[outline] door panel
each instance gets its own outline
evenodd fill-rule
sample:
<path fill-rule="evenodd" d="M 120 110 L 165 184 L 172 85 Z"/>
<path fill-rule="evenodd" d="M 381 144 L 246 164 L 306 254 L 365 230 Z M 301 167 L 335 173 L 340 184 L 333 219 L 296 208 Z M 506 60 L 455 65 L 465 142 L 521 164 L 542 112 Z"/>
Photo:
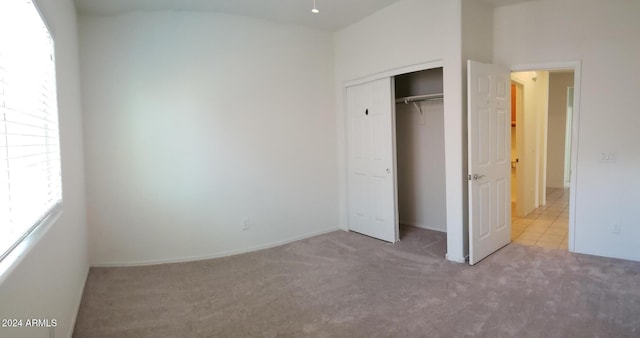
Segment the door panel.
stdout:
<path fill-rule="evenodd" d="M 510 197 L 509 195 L 510 191 L 507 187 L 507 182 L 509 182 L 509 179 L 496 179 L 497 207 L 497 216 L 496 225 L 498 231 L 502 231 L 506 227 L 508 223 L 506 218 L 508 214 L 506 210 L 510 205 Z"/>
<path fill-rule="evenodd" d="M 358 114 L 349 114 L 348 117 L 348 151 L 350 156 L 349 164 L 350 168 L 348 198 L 350 202 L 349 224 L 362 224 L 367 213 L 367 206 L 364 202 L 364 198 L 367 194 L 366 187 L 366 141 L 367 137 L 366 130 L 366 119 Z M 354 87 L 348 89 L 347 93 L 352 99 L 347 101 L 347 110 L 351 112 L 358 110 L 363 106 L 362 88 Z"/>
<path fill-rule="evenodd" d="M 395 143 L 393 131 L 394 126 L 393 113 L 392 83 L 390 78 L 386 78 L 359 85 L 348 87 L 346 91 L 348 125 L 348 215 L 349 229 L 372 237 L 391 242 L 396 242 L 398 238 L 398 226 L 396 214 L 396 191 L 395 182 L 394 151 Z"/>
<path fill-rule="evenodd" d="M 511 146 L 507 142 L 509 141 L 506 135 L 507 129 L 501 127 L 508 123 L 505 121 L 507 117 L 505 110 L 497 110 L 496 115 L 496 161 L 499 163 L 504 163 L 507 159 L 506 155 L 510 155 L 510 148 L 507 152 L 508 145 Z"/>
<path fill-rule="evenodd" d="M 510 185 L 510 120 L 506 112 L 510 105 L 510 96 L 508 91 L 510 83 L 509 72 L 497 66 L 468 61 L 468 124 L 469 204 L 469 262 L 473 265 L 510 242 L 511 230 Z"/>
<path fill-rule="evenodd" d="M 479 215 L 478 216 L 478 230 L 479 228 L 478 234 L 480 239 L 483 239 L 490 235 L 491 235 L 491 213 L 490 206 L 489 202 L 491 197 L 491 188 L 489 182 L 482 182 L 478 184 L 477 191 L 477 199 L 480 204 L 480 208 L 478 210 Z"/>
<path fill-rule="evenodd" d="M 486 167 L 490 165 L 490 140 L 487 138 L 479 138 L 476 143 L 477 147 L 477 165 L 481 167 Z M 489 109 L 485 108 L 481 108 L 478 112 L 478 128 L 477 135 L 488 135 L 490 132 L 490 117 L 491 117 Z"/>

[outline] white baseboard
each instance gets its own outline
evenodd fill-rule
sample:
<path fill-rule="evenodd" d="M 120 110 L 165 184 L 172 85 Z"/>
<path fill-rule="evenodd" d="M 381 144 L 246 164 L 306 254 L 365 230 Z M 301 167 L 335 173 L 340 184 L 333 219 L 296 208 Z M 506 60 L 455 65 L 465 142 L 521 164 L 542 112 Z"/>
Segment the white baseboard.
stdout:
<path fill-rule="evenodd" d="M 417 224 L 414 222 L 401 222 L 401 224 L 420 228 L 429 230 L 441 232 L 446 233 L 446 230 L 443 230 L 443 228 L 446 229 L 446 227 L 437 227 L 437 228 L 432 226 Z"/>
<path fill-rule="evenodd" d="M 240 254 L 266 249 L 283 245 L 300 240 L 343 229 L 336 227 L 312 233 L 296 236 L 275 242 L 253 246 L 246 248 L 215 253 L 209 255 L 197 256 L 191 256 L 175 258 L 152 260 L 125 262 L 113 262 L 94 264 L 90 265 L 93 267 L 129 267 L 174 263 L 188 262 L 218 258 Z"/>
<path fill-rule="evenodd" d="M 640 256 L 621 255 L 617 255 L 605 254 L 605 253 L 588 250 L 575 250 L 573 253 L 593 256 L 607 258 L 619 259 L 623 260 L 640 262 Z"/>
<path fill-rule="evenodd" d="M 77 317 L 78 316 L 86 284 L 88 277 L 89 271 L 89 267 L 87 266 L 85 277 L 83 281 L 82 286 L 79 291 L 79 293 L 76 297 L 77 301 L 76 303 L 77 303 L 75 310 L 72 315 L 72 316 L 69 321 L 70 324 L 69 331 L 64 337 L 68 337 L 71 338 L 73 334 Z"/>

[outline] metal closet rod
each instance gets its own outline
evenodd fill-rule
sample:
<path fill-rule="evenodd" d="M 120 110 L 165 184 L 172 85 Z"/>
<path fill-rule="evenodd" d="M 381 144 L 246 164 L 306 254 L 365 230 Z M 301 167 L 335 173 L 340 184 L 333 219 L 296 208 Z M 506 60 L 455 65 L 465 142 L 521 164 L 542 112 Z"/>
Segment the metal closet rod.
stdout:
<path fill-rule="evenodd" d="M 435 94 L 432 94 L 420 95 L 398 98 L 394 101 L 397 103 L 403 103 L 407 104 L 412 102 L 421 101 L 425 101 L 425 100 L 429 101 L 442 100 L 444 97 L 443 93 L 439 93 Z"/>

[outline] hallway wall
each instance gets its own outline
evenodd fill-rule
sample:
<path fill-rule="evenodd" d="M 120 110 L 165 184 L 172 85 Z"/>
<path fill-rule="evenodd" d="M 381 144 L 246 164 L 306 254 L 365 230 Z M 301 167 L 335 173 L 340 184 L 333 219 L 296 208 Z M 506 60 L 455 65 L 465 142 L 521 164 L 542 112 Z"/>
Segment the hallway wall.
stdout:
<path fill-rule="evenodd" d="M 517 121 L 516 128 L 522 135 L 517 136 L 517 145 L 519 161 L 517 171 L 519 186 L 517 204 L 517 215 L 524 216 L 545 203 L 546 199 L 545 173 L 546 169 L 546 134 L 548 99 L 548 83 L 549 73 L 545 71 L 512 72 L 511 78 L 523 85 L 523 116 Z"/>
<path fill-rule="evenodd" d="M 554 188 L 564 188 L 565 164 L 565 144 L 567 109 L 567 94 L 568 88 L 573 86 L 574 78 L 573 72 L 567 73 L 555 73 L 551 72 L 549 79 L 549 96 L 547 150 L 547 187 Z"/>

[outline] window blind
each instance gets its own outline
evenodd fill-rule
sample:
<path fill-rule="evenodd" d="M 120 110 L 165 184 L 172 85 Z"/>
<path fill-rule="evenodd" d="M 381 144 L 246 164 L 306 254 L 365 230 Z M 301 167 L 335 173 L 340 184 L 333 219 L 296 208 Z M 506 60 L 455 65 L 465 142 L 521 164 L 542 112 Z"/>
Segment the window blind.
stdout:
<path fill-rule="evenodd" d="M 1 0 L 0 5 L 0 260 L 3 258 L 49 215 L 62 201 L 58 122 L 53 40 L 38 11 L 32 1 L 24 0 Z"/>

